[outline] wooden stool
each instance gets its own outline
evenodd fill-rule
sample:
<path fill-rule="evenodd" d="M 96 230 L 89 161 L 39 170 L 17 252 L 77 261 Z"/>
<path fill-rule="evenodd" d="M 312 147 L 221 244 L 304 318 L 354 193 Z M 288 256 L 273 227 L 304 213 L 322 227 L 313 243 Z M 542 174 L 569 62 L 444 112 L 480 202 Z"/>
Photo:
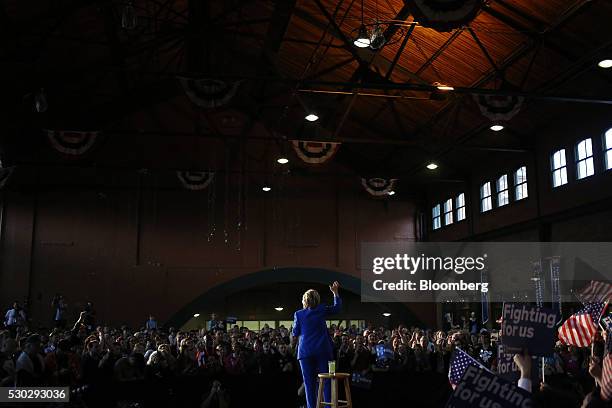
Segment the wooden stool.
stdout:
<path fill-rule="evenodd" d="M 318 391 L 317 408 L 322 408 L 327 405 L 333 408 L 352 408 L 352 403 L 350 389 L 350 374 L 346 373 L 337 373 L 333 374 L 325 373 L 318 374 L 319 382 Z M 326 379 L 329 379 L 331 383 L 331 402 L 324 402 L 324 384 Z M 342 380 L 344 383 L 345 394 L 346 400 L 338 400 L 338 380 Z"/>

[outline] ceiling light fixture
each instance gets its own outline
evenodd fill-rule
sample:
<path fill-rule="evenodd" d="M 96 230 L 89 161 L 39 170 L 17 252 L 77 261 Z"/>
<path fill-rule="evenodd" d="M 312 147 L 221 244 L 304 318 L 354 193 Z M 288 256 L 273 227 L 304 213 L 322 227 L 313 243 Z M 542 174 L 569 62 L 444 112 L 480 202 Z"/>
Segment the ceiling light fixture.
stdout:
<path fill-rule="evenodd" d="M 612 59 L 604 59 L 599 62 L 598 65 L 600 68 L 609 69 L 607 68 L 612 68 Z"/>
<path fill-rule="evenodd" d="M 426 168 L 430 170 L 434 170 L 438 168 L 438 165 L 436 163 L 432 162 L 428 164 L 427 164 Z"/>
<path fill-rule="evenodd" d="M 454 91 L 454 87 L 448 85 L 440 84 L 434 84 L 439 91 Z"/>
<path fill-rule="evenodd" d="M 390 190 L 388 193 L 388 195 L 391 195 L 389 196 L 395 195 L 395 191 L 394 190 Z"/>
<path fill-rule="evenodd" d="M 262 187 L 262 189 L 264 192 L 268 192 L 271 191 L 271 187 L 267 186 L 263 186 L 265 187 Z"/>
<path fill-rule="evenodd" d="M 364 4 L 363 0 L 361 2 L 361 24 L 359 28 L 358 33 L 353 43 L 356 47 L 361 48 L 365 48 L 369 47 L 371 42 L 370 37 L 368 34 L 367 29 L 364 22 Z"/>
<path fill-rule="evenodd" d="M 310 122 L 314 122 L 318 120 L 320 118 L 314 113 L 309 113 L 305 118 L 306 120 Z"/>
<path fill-rule="evenodd" d="M 278 158 L 277 161 L 279 164 L 286 164 L 290 161 L 287 158 L 283 157 L 280 158 Z"/>
<path fill-rule="evenodd" d="M 192 316 L 195 318 L 199 317 L 201 315 L 198 313 L 196 313 Z"/>
<path fill-rule="evenodd" d="M 387 312 L 385 312 L 381 314 L 385 317 L 387 317 L 391 316 L 391 313 Z"/>
<path fill-rule="evenodd" d="M 497 132 L 503 130 L 504 128 L 504 126 L 500 124 L 494 124 L 490 126 L 490 130 Z"/>
<path fill-rule="evenodd" d="M 284 309 L 283 307 L 279 306 L 277 307 L 274 308 L 274 309 L 279 312 L 283 311 Z"/>

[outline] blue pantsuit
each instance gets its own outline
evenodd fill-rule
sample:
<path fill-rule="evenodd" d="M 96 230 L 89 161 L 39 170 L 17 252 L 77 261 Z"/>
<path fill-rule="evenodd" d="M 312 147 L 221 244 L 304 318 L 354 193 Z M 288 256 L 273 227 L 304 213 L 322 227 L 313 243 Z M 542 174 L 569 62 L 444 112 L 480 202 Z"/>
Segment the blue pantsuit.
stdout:
<path fill-rule="evenodd" d="M 326 324 L 326 318 L 331 314 L 339 312 L 341 308 L 341 298 L 334 296 L 334 303 L 332 306 L 324 305 L 320 305 L 314 308 L 307 308 L 295 312 L 292 334 L 295 338 L 299 336 L 299 341 L 297 357 L 300 363 L 303 377 L 308 408 L 316 408 L 318 373 L 328 373 L 328 361 L 333 359 L 333 348 Z M 326 384 L 324 392 L 326 401 L 329 402 L 331 398 L 330 393 L 329 384 Z"/>

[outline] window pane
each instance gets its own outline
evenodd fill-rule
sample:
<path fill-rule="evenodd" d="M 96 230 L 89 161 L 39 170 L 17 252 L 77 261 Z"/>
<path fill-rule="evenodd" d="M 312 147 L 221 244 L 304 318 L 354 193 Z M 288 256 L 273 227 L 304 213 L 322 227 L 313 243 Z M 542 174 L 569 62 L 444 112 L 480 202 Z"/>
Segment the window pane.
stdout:
<path fill-rule="evenodd" d="M 509 191 L 505 190 L 499 193 L 498 194 L 498 207 L 500 207 L 508 204 L 509 202 L 509 197 L 508 192 Z"/>
<path fill-rule="evenodd" d="M 465 200 L 464 193 L 460 193 L 456 198 L 456 206 L 457 208 L 465 206 Z"/>
<path fill-rule="evenodd" d="M 578 143 L 577 148 L 577 153 L 578 159 L 584 159 L 587 155 L 585 147 L 586 145 L 586 141 L 582 141 Z"/>
<path fill-rule="evenodd" d="M 441 226 L 441 218 L 439 217 L 434 217 L 433 220 L 433 229 L 439 229 Z"/>
<path fill-rule="evenodd" d="M 490 195 L 489 197 L 483 198 L 481 201 L 481 212 L 485 212 L 491 210 L 492 208 L 492 201 Z"/>
<path fill-rule="evenodd" d="M 452 212 L 452 199 L 449 199 L 444 202 L 444 211 L 445 213 Z"/>
<path fill-rule="evenodd" d="M 553 154 L 553 170 L 555 170 L 566 165 L 565 154 L 565 149 L 560 149 Z"/>
<path fill-rule="evenodd" d="M 608 170 L 612 168 L 612 150 L 608 150 L 607 152 L 606 150 L 606 157 L 605 155 L 606 161 L 606 170 Z"/>
<path fill-rule="evenodd" d="M 527 183 L 523 183 L 518 185 L 515 187 L 515 197 L 517 201 L 525 198 L 528 196 L 527 189 Z"/>
<path fill-rule="evenodd" d="M 497 179 L 497 192 L 507 189 L 507 175 L 503 175 Z"/>
<path fill-rule="evenodd" d="M 515 175 L 515 184 L 520 184 L 526 181 L 527 179 L 526 172 L 526 168 L 527 167 L 523 166 L 516 170 Z"/>
<path fill-rule="evenodd" d="M 485 182 L 481 187 L 481 198 L 483 198 L 487 197 L 491 195 L 490 182 Z"/>
<path fill-rule="evenodd" d="M 461 207 L 457 209 L 457 221 L 460 221 L 465 219 L 465 207 Z"/>
<path fill-rule="evenodd" d="M 432 208 L 432 216 L 435 217 L 439 216 L 440 214 L 440 205 L 438 204 Z"/>
<path fill-rule="evenodd" d="M 604 139 L 605 147 L 606 150 L 611 149 L 612 149 L 612 128 L 606 131 Z"/>

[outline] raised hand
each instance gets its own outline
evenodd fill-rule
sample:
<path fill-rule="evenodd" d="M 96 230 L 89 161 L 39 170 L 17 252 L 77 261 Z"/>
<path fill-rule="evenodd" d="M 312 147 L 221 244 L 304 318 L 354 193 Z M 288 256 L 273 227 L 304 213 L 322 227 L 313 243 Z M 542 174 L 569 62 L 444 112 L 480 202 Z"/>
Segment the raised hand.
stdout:
<path fill-rule="evenodd" d="M 339 286 L 340 286 L 338 282 L 336 281 L 334 281 L 329 287 L 332 293 L 337 297 L 338 295 Z"/>

